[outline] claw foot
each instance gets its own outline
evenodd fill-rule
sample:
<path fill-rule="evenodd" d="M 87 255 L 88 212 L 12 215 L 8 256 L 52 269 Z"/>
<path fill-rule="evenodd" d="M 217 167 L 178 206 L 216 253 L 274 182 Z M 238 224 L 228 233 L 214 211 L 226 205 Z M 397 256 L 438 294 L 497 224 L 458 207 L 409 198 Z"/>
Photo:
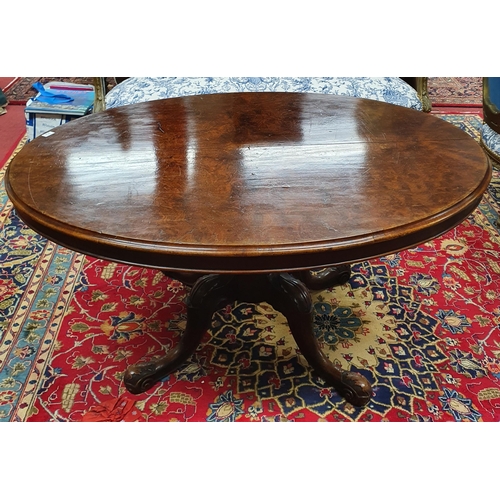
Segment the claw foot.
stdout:
<path fill-rule="evenodd" d="M 124 375 L 124 382 L 128 391 L 133 394 L 140 394 L 150 389 L 161 377 L 158 373 L 157 367 L 153 364 L 149 363 L 140 363 L 131 366 L 127 369 Z"/>
<path fill-rule="evenodd" d="M 372 396 L 372 389 L 370 384 L 365 377 L 355 372 L 344 371 L 342 374 L 338 389 L 339 393 L 343 395 L 348 402 L 355 406 L 360 407 L 365 406 L 370 400 Z"/>

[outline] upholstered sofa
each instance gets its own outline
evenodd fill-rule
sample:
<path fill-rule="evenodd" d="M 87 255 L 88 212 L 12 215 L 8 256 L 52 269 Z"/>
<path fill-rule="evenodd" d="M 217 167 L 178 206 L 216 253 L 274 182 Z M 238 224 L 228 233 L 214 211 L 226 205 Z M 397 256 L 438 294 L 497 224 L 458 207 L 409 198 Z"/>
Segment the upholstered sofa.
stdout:
<path fill-rule="evenodd" d="M 119 83 L 104 96 L 102 79 L 96 78 L 96 111 L 106 108 L 114 108 L 124 105 L 167 98 L 210 93 L 255 91 L 264 92 L 272 91 L 289 92 L 313 92 L 374 99 L 419 110 L 430 111 L 430 105 L 427 96 L 426 78 L 370 77 L 130 77 Z"/>

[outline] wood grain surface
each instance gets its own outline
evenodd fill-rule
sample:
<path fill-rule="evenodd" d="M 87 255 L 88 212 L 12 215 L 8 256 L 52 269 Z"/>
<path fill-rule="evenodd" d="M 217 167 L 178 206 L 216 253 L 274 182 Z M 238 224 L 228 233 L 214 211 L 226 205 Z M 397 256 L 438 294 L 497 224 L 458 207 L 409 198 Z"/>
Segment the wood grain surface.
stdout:
<path fill-rule="evenodd" d="M 481 147 L 462 130 L 432 115 L 377 101 L 318 94 L 274 93 L 237 93 L 184 97 L 126 106 L 87 116 L 53 129 L 53 134 L 30 141 L 11 162 L 6 177 L 7 192 L 21 218 L 37 232 L 66 247 L 101 258 L 161 269 L 224 273 L 242 273 L 305 269 L 342 263 L 357 262 L 412 247 L 442 234 L 462 221 L 476 208 L 491 178 L 491 166 Z"/>

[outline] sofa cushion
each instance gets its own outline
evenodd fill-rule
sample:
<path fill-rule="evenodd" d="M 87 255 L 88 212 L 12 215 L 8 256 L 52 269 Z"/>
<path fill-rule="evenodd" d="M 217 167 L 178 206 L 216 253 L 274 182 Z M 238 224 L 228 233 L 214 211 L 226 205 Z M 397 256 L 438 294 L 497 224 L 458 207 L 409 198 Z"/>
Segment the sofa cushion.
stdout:
<path fill-rule="evenodd" d="M 399 78 L 395 77 L 247 77 L 131 77 L 114 87 L 106 96 L 106 107 L 111 108 L 136 103 L 174 97 L 203 94 L 252 91 L 266 91 L 322 93 L 365 98 L 386 102 L 411 108 L 422 111 L 422 104 L 415 89 Z"/>
<path fill-rule="evenodd" d="M 500 157 L 500 135 L 489 127 L 485 122 L 482 127 L 481 138 L 483 144 L 487 150 L 492 153 L 494 157 Z"/>

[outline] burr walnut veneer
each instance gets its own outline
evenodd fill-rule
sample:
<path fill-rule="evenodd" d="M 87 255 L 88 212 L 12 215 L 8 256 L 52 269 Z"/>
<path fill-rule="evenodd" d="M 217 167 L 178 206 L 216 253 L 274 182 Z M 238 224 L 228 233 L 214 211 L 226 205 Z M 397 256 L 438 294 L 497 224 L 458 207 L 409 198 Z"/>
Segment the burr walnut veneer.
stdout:
<path fill-rule="evenodd" d="M 8 194 L 21 218 L 34 230 L 69 249 L 105 259 L 156 268 L 193 286 L 187 299 L 187 328 L 178 344 L 161 359 L 128 367 L 124 383 L 132 393 L 142 392 L 183 363 L 193 353 L 210 324 L 213 312 L 231 300 L 266 301 L 284 314 L 300 350 L 315 372 L 357 406 L 368 402 L 372 392 L 370 384 L 362 375 L 338 369 L 321 351 L 312 329 L 310 288 L 328 287 L 349 279 L 348 264 L 400 251 L 431 239 L 457 225 L 473 211 L 490 181 L 491 167 L 480 146 L 464 132 L 434 116 L 402 107 L 370 100 L 318 94 L 276 93 L 271 92 L 204 95 L 168 99 L 120 107 L 82 118 L 51 130 L 54 134 L 29 142 L 12 161 L 5 178 Z"/>

